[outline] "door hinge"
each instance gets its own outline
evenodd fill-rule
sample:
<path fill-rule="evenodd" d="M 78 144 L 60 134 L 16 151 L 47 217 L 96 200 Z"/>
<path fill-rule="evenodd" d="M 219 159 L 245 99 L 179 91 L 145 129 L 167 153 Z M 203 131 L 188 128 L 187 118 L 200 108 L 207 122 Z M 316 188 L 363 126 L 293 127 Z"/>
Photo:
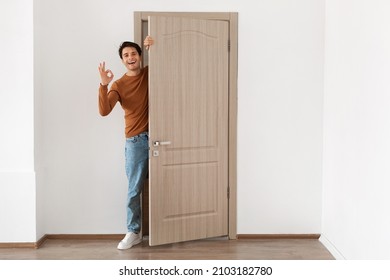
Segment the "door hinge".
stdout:
<path fill-rule="evenodd" d="M 231 46 L 231 42 L 232 41 L 228 40 L 228 52 L 230 52 Z"/>
<path fill-rule="evenodd" d="M 227 190 L 227 198 L 230 199 L 230 188 L 228 185 Z"/>

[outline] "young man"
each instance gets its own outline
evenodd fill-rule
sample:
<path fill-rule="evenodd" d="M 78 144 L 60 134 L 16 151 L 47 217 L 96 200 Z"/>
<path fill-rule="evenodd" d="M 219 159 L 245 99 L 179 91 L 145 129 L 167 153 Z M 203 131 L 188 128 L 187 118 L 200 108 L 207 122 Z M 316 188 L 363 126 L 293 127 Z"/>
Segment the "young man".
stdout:
<path fill-rule="evenodd" d="M 127 71 L 122 77 L 112 83 L 109 91 L 108 86 L 114 77 L 111 70 L 105 68 L 105 62 L 100 63 L 98 67 L 101 79 L 99 91 L 99 111 L 102 116 L 108 115 L 112 110 L 118 101 L 121 105 L 125 115 L 125 133 L 126 137 L 125 152 L 125 164 L 128 181 L 127 208 L 127 233 L 124 239 L 119 243 L 117 248 L 122 250 L 128 249 L 142 241 L 142 237 L 140 234 L 141 225 L 140 196 L 144 181 L 148 173 L 148 156 L 149 152 L 148 139 L 148 67 L 141 68 L 141 60 L 142 50 L 138 44 L 131 42 L 123 42 L 119 49 L 119 55 Z M 153 40 L 149 36 L 143 41 L 147 49 L 153 44 Z"/>

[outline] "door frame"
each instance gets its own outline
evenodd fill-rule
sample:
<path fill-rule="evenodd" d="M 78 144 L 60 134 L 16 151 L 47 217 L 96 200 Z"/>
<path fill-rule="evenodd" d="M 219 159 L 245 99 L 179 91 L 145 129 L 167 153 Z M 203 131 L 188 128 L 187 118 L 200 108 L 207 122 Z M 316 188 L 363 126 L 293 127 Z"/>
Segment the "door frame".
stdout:
<path fill-rule="evenodd" d="M 228 138 L 228 235 L 229 239 L 237 239 L 237 85 L 238 63 L 238 13 L 234 12 L 162 12 L 136 11 L 134 14 L 134 41 L 142 47 L 143 45 L 143 22 L 148 22 L 148 16 L 164 16 L 187 17 L 210 20 L 218 20 L 227 21 L 229 25 L 229 74 L 229 95 L 228 99 L 229 104 L 228 131 L 229 129 Z"/>

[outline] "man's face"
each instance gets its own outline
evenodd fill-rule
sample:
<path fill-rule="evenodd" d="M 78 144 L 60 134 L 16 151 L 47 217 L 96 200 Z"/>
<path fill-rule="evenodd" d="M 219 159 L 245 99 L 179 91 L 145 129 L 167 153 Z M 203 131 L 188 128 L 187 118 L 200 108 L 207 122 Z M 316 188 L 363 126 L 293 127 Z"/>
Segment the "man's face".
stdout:
<path fill-rule="evenodd" d="M 141 58 L 136 49 L 132 47 L 125 47 L 122 51 L 122 61 L 126 68 L 130 71 L 138 71 L 140 68 L 140 64 Z"/>

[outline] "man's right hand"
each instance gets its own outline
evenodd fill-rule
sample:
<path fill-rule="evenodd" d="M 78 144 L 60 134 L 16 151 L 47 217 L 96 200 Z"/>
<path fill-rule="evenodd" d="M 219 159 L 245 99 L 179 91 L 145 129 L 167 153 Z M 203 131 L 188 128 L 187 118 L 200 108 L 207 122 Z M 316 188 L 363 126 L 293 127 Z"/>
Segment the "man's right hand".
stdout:
<path fill-rule="evenodd" d="M 111 70 L 107 69 L 106 71 L 105 66 L 105 62 L 103 62 L 99 64 L 99 67 L 98 67 L 101 79 L 101 85 L 105 86 L 106 85 L 107 85 L 113 80 L 114 76 Z"/>

